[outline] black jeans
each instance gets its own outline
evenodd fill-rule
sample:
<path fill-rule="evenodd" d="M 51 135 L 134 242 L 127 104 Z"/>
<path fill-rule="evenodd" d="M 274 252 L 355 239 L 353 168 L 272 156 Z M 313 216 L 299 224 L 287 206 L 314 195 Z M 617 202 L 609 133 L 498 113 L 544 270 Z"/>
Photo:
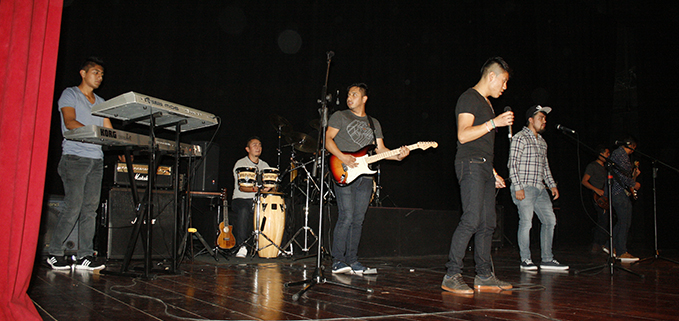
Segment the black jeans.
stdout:
<path fill-rule="evenodd" d="M 496 223 L 495 194 L 495 181 L 492 164 L 484 158 L 473 158 L 455 162 L 456 173 L 460 187 L 463 212 L 458 225 L 452 237 L 449 254 L 449 261 L 446 265 L 448 275 L 453 275 L 462 272 L 465 252 L 472 235 L 475 235 L 474 250 L 474 258 L 476 266 L 476 273 L 481 276 L 489 276 L 492 271 L 491 254 L 492 239 Z"/>

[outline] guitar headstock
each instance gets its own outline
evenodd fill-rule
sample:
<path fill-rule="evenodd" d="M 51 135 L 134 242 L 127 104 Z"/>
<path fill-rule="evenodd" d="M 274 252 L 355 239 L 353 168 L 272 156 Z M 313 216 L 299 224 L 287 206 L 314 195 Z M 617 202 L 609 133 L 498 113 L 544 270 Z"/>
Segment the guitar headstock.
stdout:
<path fill-rule="evenodd" d="M 420 149 L 425 150 L 431 147 L 433 148 L 437 148 L 438 147 L 438 143 L 433 141 L 425 141 L 423 142 L 418 142 L 417 145 Z"/>

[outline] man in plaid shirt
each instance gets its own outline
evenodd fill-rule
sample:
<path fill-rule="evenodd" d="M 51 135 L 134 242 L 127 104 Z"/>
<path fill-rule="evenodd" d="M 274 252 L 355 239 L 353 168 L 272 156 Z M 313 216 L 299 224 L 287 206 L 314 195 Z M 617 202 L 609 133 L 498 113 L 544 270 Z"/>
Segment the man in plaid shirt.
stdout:
<path fill-rule="evenodd" d="M 526 114 L 527 124 L 523 129 L 514 136 L 510 145 L 509 166 L 510 189 L 513 201 L 517 205 L 519 213 L 518 243 L 520 248 L 521 270 L 538 270 L 537 266 L 532 262 L 530 250 L 530 230 L 532 226 L 533 213 L 535 212 L 542 223 L 540 235 L 541 255 L 540 269 L 547 270 L 568 270 L 568 266 L 560 263 L 553 258 L 552 244 L 556 218 L 552 206 L 551 200 L 545 185 L 549 188 L 555 200 L 560 196 L 551 172 L 547 157 L 547 144 L 540 134 L 546 130 L 546 116 L 553 109 L 537 105 L 529 108 Z"/>

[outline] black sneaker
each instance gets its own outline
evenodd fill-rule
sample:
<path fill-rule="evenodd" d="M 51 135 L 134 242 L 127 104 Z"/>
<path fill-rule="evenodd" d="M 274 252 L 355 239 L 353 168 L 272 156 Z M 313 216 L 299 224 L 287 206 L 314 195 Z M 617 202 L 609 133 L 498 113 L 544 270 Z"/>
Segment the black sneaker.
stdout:
<path fill-rule="evenodd" d="M 475 278 L 474 282 L 474 286 L 477 290 L 484 291 L 488 291 L 507 290 L 512 289 L 512 284 L 498 279 L 497 279 L 493 272 L 487 277 L 482 277 L 478 275 Z"/>
<path fill-rule="evenodd" d="M 97 258 L 92 257 L 94 256 L 88 256 L 81 258 L 76 261 L 75 268 L 77 270 L 87 270 L 91 271 L 104 269 L 105 265 Z"/>
<path fill-rule="evenodd" d="M 71 265 L 69 261 L 63 256 L 49 256 L 47 259 L 47 263 L 50 265 L 53 270 L 69 270 L 71 269 Z"/>

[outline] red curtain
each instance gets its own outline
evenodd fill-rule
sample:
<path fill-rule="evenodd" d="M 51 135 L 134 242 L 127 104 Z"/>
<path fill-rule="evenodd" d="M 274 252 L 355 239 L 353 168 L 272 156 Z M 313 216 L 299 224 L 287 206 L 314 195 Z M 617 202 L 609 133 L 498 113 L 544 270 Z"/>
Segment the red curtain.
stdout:
<path fill-rule="evenodd" d="M 41 215 L 53 99 L 54 84 L 62 9 L 62 0 L 0 0 L 0 178 L 0 221 L 4 227 L 0 235 L 0 301 L 0 320 L 42 320 L 27 293 L 35 258 Z"/>

